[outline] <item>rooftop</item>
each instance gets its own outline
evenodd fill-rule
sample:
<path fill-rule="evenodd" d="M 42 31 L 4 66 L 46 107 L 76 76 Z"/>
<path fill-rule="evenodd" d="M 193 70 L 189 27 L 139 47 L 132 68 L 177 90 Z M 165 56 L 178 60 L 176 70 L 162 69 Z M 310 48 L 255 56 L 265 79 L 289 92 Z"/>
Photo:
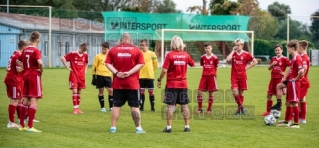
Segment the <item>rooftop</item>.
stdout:
<path fill-rule="evenodd" d="M 0 24 L 17 28 L 21 29 L 42 30 L 49 30 L 49 17 L 36 16 L 21 14 L 6 13 L 0 12 Z M 74 32 L 85 33 L 104 33 L 104 23 L 87 20 L 82 18 L 68 19 L 53 18 L 51 19 L 52 23 L 52 31 Z"/>

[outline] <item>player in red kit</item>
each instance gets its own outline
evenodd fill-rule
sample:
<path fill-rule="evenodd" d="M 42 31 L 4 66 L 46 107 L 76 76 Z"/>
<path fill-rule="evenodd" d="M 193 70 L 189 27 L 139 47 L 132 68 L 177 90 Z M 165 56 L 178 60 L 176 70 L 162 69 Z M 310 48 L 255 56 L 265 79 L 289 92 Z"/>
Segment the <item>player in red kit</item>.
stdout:
<path fill-rule="evenodd" d="M 88 62 L 88 56 L 86 53 L 88 46 L 86 43 L 82 43 L 77 51 L 73 51 L 61 58 L 61 60 L 65 67 L 70 71 L 69 80 L 69 86 L 72 91 L 72 95 L 73 105 L 74 109 L 73 114 L 79 114 L 84 113 L 79 109 L 81 94 L 81 90 L 86 88 L 85 81 L 85 75 L 87 70 Z M 70 66 L 67 65 L 67 62 L 70 62 Z"/>
<path fill-rule="evenodd" d="M 108 69 L 114 74 L 112 87 L 113 89 L 113 108 L 111 116 L 111 124 L 110 133 L 116 133 L 116 126 L 120 113 L 121 107 L 127 102 L 131 109 L 131 116 L 134 121 L 136 129 L 135 131 L 137 134 L 141 134 L 146 133 L 141 126 L 141 117 L 139 107 L 140 99 L 140 95 L 139 91 L 140 87 L 139 80 L 139 70 L 144 66 L 144 60 L 143 55 L 139 48 L 133 45 L 132 46 L 132 41 L 131 37 L 129 33 L 123 33 L 121 39 L 121 43 L 110 50 L 108 54 L 105 62 Z"/>
<path fill-rule="evenodd" d="M 286 90 L 282 89 L 280 91 L 282 92 L 277 92 L 277 85 L 281 83 L 283 76 L 284 78 L 286 68 L 289 66 L 290 66 L 290 62 L 288 58 L 282 55 L 283 49 L 283 47 L 279 44 L 274 47 L 274 48 L 276 55 L 271 59 L 270 64 L 268 67 L 268 70 L 271 70 L 271 79 L 268 86 L 267 96 L 266 111 L 267 112 L 262 113 L 261 116 L 265 116 L 270 114 L 270 111 L 273 103 L 272 98 L 273 95 L 277 95 L 277 93 L 282 93 Z M 281 98 L 279 99 L 277 99 L 277 104 L 280 104 L 281 107 Z"/>
<path fill-rule="evenodd" d="M 299 109 L 298 104 L 300 100 L 300 83 L 302 76 L 304 72 L 304 68 L 302 62 L 301 56 L 299 55 L 298 55 L 297 51 L 299 47 L 298 41 L 294 40 L 292 40 L 287 44 L 288 52 L 292 57 L 291 61 L 291 65 L 287 77 L 283 79 L 282 83 L 287 86 L 286 105 L 286 106 L 285 120 L 276 125 L 278 126 L 283 126 L 291 128 L 300 128 L 299 123 Z M 290 120 L 291 122 L 292 118 L 294 118 L 294 124 L 290 124 Z"/>
<path fill-rule="evenodd" d="M 303 77 L 300 82 L 301 87 L 300 92 L 300 121 L 298 121 L 302 124 L 306 124 L 306 114 L 307 108 L 306 101 L 306 97 L 308 90 L 310 87 L 310 83 L 308 78 L 308 74 L 310 66 L 310 60 L 307 54 L 308 42 L 304 40 L 303 40 L 299 42 L 299 47 L 298 52 L 301 57 L 303 66 L 305 71 Z"/>
<path fill-rule="evenodd" d="M 244 40 L 242 39 L 236 39 L 235 42 L 235 47 L 234 47 L 232 52 L 227 56 L 227 61 L 231 61 L 232 63 L 231 76 L 231 87 L 233 95 L 238 106 L 238 110 L 236 111 L 235 115 L 239 115 L 241 111 L 244 116 L 246 114 L 246 110 L 243 106 L 244 98 L 244 90 L 248 90 L 247 81 L 247 76 L 246 71 L 251 68 L 255 66 L 258 62 L 257 61 L 249 52 L 243 51 L 244 44 Z M 247 64 L 251 62 L 250 66 Z"/>
<path fill-rule="evenodd" d="M 26 40 L 20 40 L 18 44 L 18 50 L 13 53 L 8 62 L 7 69 L 6 67 L 7 72 L 6 76 L 4 80 L 5 86 L 6 84 L 7 95 L 10 99 L 10 102 L 8 108 L 9 121 L 7 125 L 8 128 L 19 128 L 19 126 L 18 125 L 14 123 L 14 117 L 16 110 L 17 110 L 18 115 L 20 110 L 21 109 L 17 109 L 17 107 L 18 103 L 22 101 L 23 76 L 21 72 L 23 71 L 22 67 L 18 65 L 17 61 L 21 54 L 23 50 L 27 47 L 28 43 Z"/>
<path fill-rule="evenodd" d="M 35 31 L 36 32 L 32 32 L 30 39 L 30 46 L 29 46 L 25 49 L 23 51 L 21 55 L 17 61 L 22 62 L 24 71 L 23 82 L 24 80 L 23 93 L 23 106 L 20 112 L 20 122 L 21 128 L 18 129 L 20 130 L 25 130 L 28 132 L 41 132 L 33 127 L 33 120 L 34 120 L 37 109 L 38 103 L 38 99 L 42 98 L 42 85 L 41 78 L 43 71 L 43 62 L 42 62 L 40 50 L 36 48 L 36 47 L 40 41 L 41 34 L 39 32 Z M 24 122 L 25 118 L 27 111 L 28 113 L 28 118 L 29 116 L 28 124 L 28 128 L 26 128 Z M 28 111 L 28 106 L 30 103 L 29 109 Z"/>
<path fill-rule="evenodd" d="M 190 119 L 189 109 L 187 104 L 189 103 L 188 92 L 187 88 L 188 88 L 186 75 L 187 71 L 187 67 L 188 65 L 192 67 L 195 66 L 194 61 L 188 53 L 183 51 L 184 46 L 183 40 L 178 36 L 174 36 L 171 40 L 171 45 L 172 52 L 168 53 L 165 59 L 162 70 L 160 76 L 157 81 L 158 81 L 157 86 L 161 89 L 161 81 L 167 73 L 167 79 L 165 93 L 166 98 L 164 99 L 164 103 L 167 104 L 167 127 L 162 131 L 168 133 L 172 132 L 172 126 L 171 128 L 172 123 L 173 111 L 174 106 L 176 103 L 181 105 L 183 113 L 185 125 L 184 132 L 190 132 L 189 123 Z"/>
<path fill-rule="evenodd" d="M 213 50 L 212 44 L 208 42 L 204 43 L 206 54 L 202 55 L 200 59 L 200 65 L 203 66 L 202 76 L 199 83 L 197 96 L 198 106 L 198 110 L 194 113 L 201 113 L 203 112 L 202 107 L 203 98 L 202 97 L 203 92 L 208 91 L 209 95 L 208 100 L 208 107 L 206 113 L 209 114 L 211 113 L 211 110 L 213 102 L 213 92 L 218 90 L 216 77 L 218 64 L 219 62 L 218 57 L 212 53 L 212 48 Z"/>

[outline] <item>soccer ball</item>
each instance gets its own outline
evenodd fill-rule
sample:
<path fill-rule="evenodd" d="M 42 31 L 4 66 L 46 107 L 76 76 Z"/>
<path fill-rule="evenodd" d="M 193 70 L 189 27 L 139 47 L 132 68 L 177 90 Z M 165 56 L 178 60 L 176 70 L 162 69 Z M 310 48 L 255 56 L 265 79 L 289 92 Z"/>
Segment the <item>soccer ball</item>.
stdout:
<path fill-rule="evenodd" d="M 281 112 L 277 110 L 271 110 L 271 114 L 276 118 L 279 118 L 281 114 Z"/>
<path fill-rule="evenodd" d="M 265 115 L 264 121 L 266 125 L 274 125 L 276 122 L 276 118 L 271 114 L 266 116 Z"/>
<path fill-rule="evenodd" d="M 222 64 L 221 67 L 224 68 L 226 67 L 225 64 Z"/>

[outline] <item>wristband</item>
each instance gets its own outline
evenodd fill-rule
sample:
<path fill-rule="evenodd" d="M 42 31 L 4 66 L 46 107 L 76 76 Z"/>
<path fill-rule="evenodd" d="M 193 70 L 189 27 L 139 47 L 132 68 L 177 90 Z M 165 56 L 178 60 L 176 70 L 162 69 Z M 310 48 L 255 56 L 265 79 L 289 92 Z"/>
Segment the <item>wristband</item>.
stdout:
<path fill-rule="evenodd" d="M 158 78 L 157 81 L 160 82 L 162 81 Z"/>
<path fill-rule="evenodd" d="M 118 70 L 115 74 L 116 76 L 118 74 Z"/>

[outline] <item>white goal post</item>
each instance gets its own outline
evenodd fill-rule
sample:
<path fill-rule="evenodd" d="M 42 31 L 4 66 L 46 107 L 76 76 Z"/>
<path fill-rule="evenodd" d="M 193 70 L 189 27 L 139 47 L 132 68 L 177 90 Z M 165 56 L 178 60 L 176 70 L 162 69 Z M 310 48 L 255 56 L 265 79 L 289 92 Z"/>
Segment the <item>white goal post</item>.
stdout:
<path fill-rule="evenodd" d="M 249 39 L 249 37 L 247 38 L 251 41 L 251 45 L 250 50 L 251 48 L 251 54 L 254 55 L 254 31 L 237 31 L 219 30 L 199 30 L 181 29 L 162 29 L 160 30 L 156 30 L 155 32 L 159 39 L 160 37 L 161 41 L 161 63 L 160 68 L 163 64 L 165 55 L 164 54 L 165 46 L 164 48 L 165 34 L 167 32 L 182 32 L 187 33 L 185 32 L 203 33 L 217 33 L 234 34 L 246 34 L 247 37 L 247 34 L 251 34 L 251 38 Z M 223 40 L 214 40 L 217 41 L 225 41 Z M 233 42 L 235 40 L 234 38 Z M 229 41 L 231 40 L 226 40 Z M 213 39 L 212 41 L 214 41 Z"/>

